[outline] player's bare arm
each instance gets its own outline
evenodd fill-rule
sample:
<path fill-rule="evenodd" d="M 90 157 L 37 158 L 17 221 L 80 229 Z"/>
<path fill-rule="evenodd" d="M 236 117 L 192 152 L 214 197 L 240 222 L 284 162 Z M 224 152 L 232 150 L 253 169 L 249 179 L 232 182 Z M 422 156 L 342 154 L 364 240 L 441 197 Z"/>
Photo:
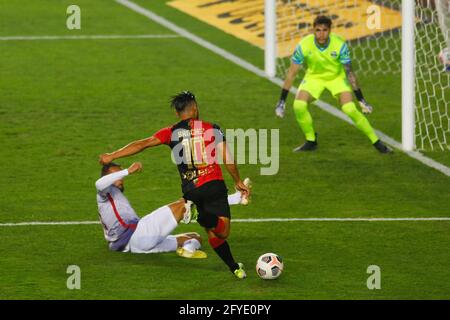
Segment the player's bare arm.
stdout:
<path fill-rule="evenodd" d="M 120 189 L 122 189 L 123 183 L 123 178 L 128 175 L 138 172 L 142 171 L 142 164 L 139 162 L 134 162 L 128 169 L 124 170 L 121 169 L 120 166 L 111 167 L 109 170 L 109 174 L 107 174 L 98 179 L 95 184 L 97 190 L 101 192 L 113 184 L 117 186 Z"/>
<path fill-rule="evenodd" d="M 241 179 L 237 166 L 231 153 L 226 142 L 219 142 L 216 147 L 219 155 L 222 155 L 224 164 L 226 169 L 233 179 L 235 183 L 235 188 L 246 196 L 250 196 L 250 189 L 245 185 Z"/>
<path fill-rule="evenodd" d="M 347 78 L 354 91 L 354 93 L 358 101 L 360 106 L 363 113 L 367 114 L 372 112 L 373 108 L 364 98 L 364 97 L 358 83 L 357 78 L 355 74 L 352 69 L 352 65 L 351 62 L 343 65 L 346 73 Z"/>
<path fill-rule="evenodd" d="M 352 69 L 352 65 L 351 62 L 343 65 L 347 76 L 347 78 L 352 87 L 355 91 L 359 89 L 359 87 L 357 79 L 355 74 Z"/>
<path fill-rule="evenodd" d="M 128 173 L 131 174 L 136 173 L 142 171 L 142 167 L 143 167 L 141 162 L 134 162 L 128 169 Z"/>
<path fill-rule="evenodd" d="M 157 146 L 161 144 L 161 141 L 157 138 L 151 135 L 151 137 L 135 141 L 118 150 L 113 152 L 100 155 L 99 162 L 102 164 L 107 164 L 111 162 L 116 159 L 130 156 L 140 152 L 147 148 Z"/>
<path fill-rule="evenodd" d="M 291 63 L 291 64 L 287 72 L 287 74 L 283 85 L 283 89 L 289 91 L 292 86 L 293 83 L 297 74 L 300 69 L 301 65 L 299 64 Z"/>
<path fill-rule="evenodd" d="M 291 63 L 291 64 L 287 72 L 287 73 L 283 86 L 281 94 L 280 99 L 277 104 L 275 111 L 276 115 L 281 118 L 285 117 L 284 116 L 286 101 L 289 91 L 301 66 L 300 64 Z"/>

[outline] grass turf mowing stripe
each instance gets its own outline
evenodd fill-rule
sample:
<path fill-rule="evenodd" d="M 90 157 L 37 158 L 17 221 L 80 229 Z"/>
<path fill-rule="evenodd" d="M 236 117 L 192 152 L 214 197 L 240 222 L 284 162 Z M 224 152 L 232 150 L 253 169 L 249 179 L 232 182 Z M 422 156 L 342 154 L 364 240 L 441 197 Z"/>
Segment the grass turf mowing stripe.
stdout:
<path fill-rule="evenodd" d="M 164 18 L 145 8 L 144 8 L 133 2 L 128 0 L 114 0 L 118 3 L 140 14 L 157 23 L 182 36 L 207 49 L 240 66 L 247 70 L 252 72 L 259 76 L 267 79 L 281 87 L 283 84 L 283 80 L 279 78 L 272 78 L 266 75 L 264 71 L 250 63 L 215 45 L 194 34 Z M 404 152 L 409 156 L 449 177 L 450 177 L 450 168 L 418 152 Z M 315 103 L 319 108 L 353 125 L 353 124 L 343 112 L 322 101 L 318 100 Z M 376 131 L 383 141 L 395 148 L 403 152 L 400 141 L 398 142 L 392 138 L 378 130 Z M 292 87 L 290 91 L 296 93 L 297 89 Z"/>
<path fill-rule="evenodd" d="M 271 218 L 249 219 L 233 219 L 232 222 L 256 223 L 261 222 L 298 222 L 296 221 L 309 222 L 369 222 L 410 221 L 450 221 L 450 217 L 430 217 L 426 218 Z M 42 222 L 36 221 L 34 222 L 3 223 L 0 223 L 0 227 L 23 226 L 40 226 L 63 225 L 81 225 L 100 224 L 100 221 L 71 221 L 49 222 Z"/>
<path fill-rule="evenodd" d="M 0 37 L 0 41 L 26 41 L 49 40 L 89 40 L 106 39 L 104 40 L 113 39 L 152 39 L 175 38 L 180 38 L 180 35 L 170 34 L 148 34 L 144 35 L 85 35 L 63 36 L 52 36 L 48 35 L 38 36 L 10 36 Z"/>

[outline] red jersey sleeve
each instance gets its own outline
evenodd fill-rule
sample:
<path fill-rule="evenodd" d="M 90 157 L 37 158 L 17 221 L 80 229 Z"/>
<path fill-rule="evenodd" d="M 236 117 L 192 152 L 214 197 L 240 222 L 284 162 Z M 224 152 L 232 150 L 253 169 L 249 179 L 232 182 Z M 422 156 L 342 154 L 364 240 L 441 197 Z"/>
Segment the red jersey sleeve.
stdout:
<path fill-rule="evenodd" d="M 167 127 L 161 129 L 152 136 L 154 136 L 160 140 L 163 144 L 169 144 L 171 140 L 171 138 L 172 132 L 171 127 Z"/>

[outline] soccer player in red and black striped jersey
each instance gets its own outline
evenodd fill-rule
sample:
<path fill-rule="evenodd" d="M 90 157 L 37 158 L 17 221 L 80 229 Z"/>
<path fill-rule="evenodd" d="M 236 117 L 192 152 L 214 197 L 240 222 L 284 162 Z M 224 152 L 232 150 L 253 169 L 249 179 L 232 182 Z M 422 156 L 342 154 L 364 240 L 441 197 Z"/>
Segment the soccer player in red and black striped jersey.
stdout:
<path fill-rule="evenodd" d="M 207 232 L 210 244 L 215 251 L 226 264 L 234 275 L 241 279 L 247 277 L 242 263 L 237 263 L 234 259 L 227 241 L 230 231 L 230 210 L 227 198 L 227 190 L 219 163 L 223 162 L 227 170 L 235 182 L 235 188 L 242 193 L 243 197 L 248 197 L 250 193 L 248 186 L 241 180 L 238 169 L 229 151 L 223 134 L 219 126 L 199 119 L 199 109 L 194 95 L 187 90 L 172 97 L 171 104 L 180 120 L 175 125 L 161 129 L 149 138 L 135 141 L 114 152 L 100 156 L 101 164 L 107 164 L 116 159 L 136 154 L 147 148 L 165 144 L 172 149 L 173 158 L 176 162 L 182 183 L 183 198 L 194 202 L 199 213 L 198 222 Z"/>

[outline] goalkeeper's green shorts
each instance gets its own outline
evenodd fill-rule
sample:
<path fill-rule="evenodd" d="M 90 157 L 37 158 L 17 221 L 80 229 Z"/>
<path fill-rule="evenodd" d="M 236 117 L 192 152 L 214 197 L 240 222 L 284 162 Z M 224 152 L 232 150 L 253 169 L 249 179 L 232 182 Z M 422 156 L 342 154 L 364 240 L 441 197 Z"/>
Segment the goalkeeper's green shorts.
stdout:
<path fill-rule="evenodd" d="M 318 100 L 325 89 L 329 90 L 334 97 L 341 93 L 346 92 L 352 92 L 352 89 L 347 79 L 345 78 L 337 78 L 333 80 L 328 81 L 320 79 L 316 79 L 308 77 L 305 77 L 302 81 L 299 87 L 299 90 L 303 90 L 308 92 L 314 99 Z"/>

